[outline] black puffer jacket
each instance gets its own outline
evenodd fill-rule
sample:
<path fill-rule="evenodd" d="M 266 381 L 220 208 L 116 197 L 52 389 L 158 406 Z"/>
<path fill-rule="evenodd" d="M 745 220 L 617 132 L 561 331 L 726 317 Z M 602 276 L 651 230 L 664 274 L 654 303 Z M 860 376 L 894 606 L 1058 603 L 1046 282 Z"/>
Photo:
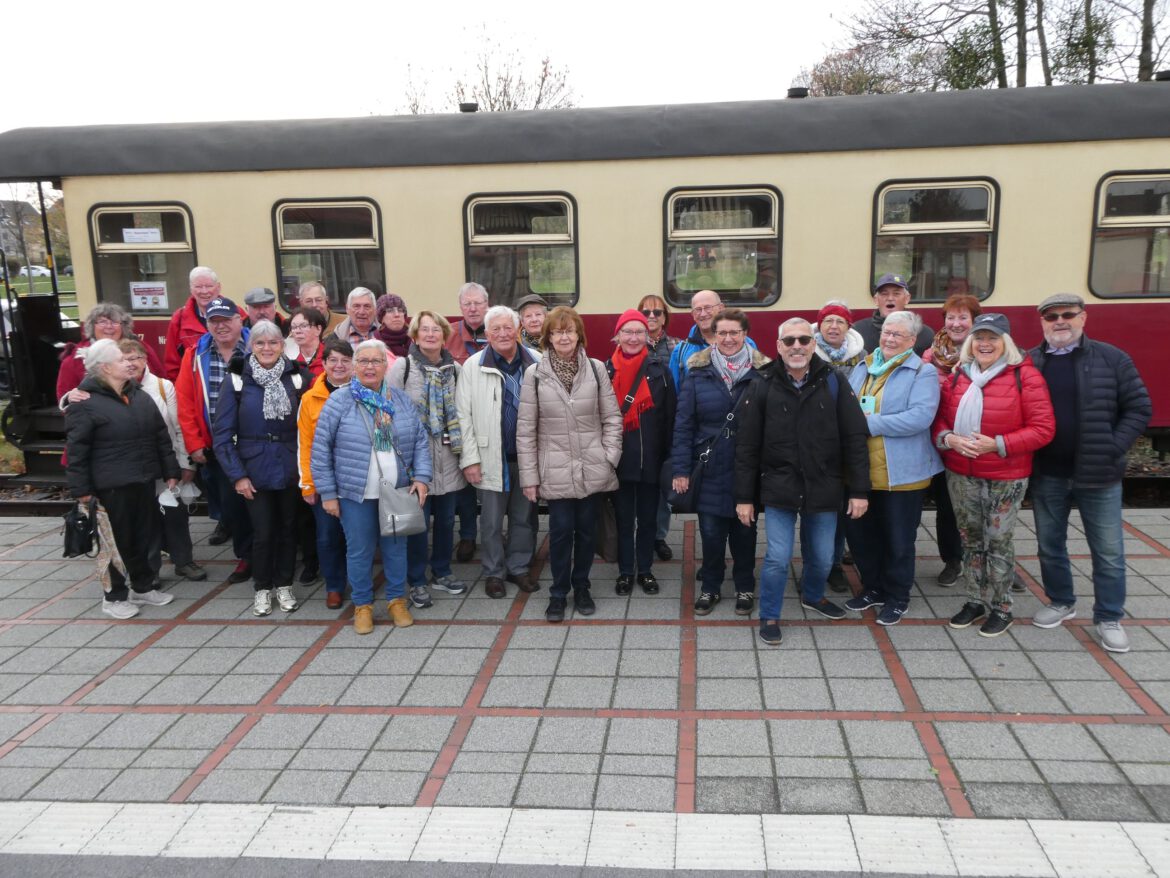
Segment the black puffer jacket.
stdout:
<path fill-rule="evenodd" d="M 735 466 L 735 502 L 814 512 L 841 511 L 846 498 L 864 498 L 870 486 L 866 420 L 849 383 L 820 358 L 813 358 L 805 384 L 799 390 L 791 383 L 781 360 L 766 367 L 764 380 L 757 382 L 751 390 L 754 405 L 745 406 L 736 443 Z M 834 401 L 833 382 L 837 387 Z"/>
<path fill-rule="evenodd" d="M 180 471 L 167 427 L 154 401 L 133 380 L 124 387 L 125 402 L 107 385 L 88 376 L 78 387 L 91 395 L 88 399 L 69 405 L 65 415 L 68 489 L 74 498 L 92 495 L 105 489 L 161 479 L 180 478 Z"/>
<path fill-rule="evenodd" d="M 1079 430 L 1073 479 L 1077 485 L 1088 487 L 1116 484 L 1124 476 L 1128 451 L 1145 430 L 1152 416 L 1152 405 L 1147 390 L 1133 361 L 1126 353 L 1111 345 L 1082 336 L 1081 343 L 1069 356 L 1074 357 L 1077 400 L 1077 419 Z M 1042 373 L 1049 356 L 1045 351 L 1047 345 L 1042 343 L 1028 353 Z"/>
<path fill-rule="evenodd" d="M 667 363 L 650 356 L 647 360 L 645 379 L 650 389 L 653 407 L 641 414 L 639 430 L 623 432 L 623 450 L 617 469 L 617 475 L 620 482 L 658 483 L 662 464 L 670 454 L 677 403 L 677 396 Z M 605 365 L 612 381 L 614 372 L 612 357 Z M 624 399 L 618 399 L 619 409 L 624 405 Z"/>

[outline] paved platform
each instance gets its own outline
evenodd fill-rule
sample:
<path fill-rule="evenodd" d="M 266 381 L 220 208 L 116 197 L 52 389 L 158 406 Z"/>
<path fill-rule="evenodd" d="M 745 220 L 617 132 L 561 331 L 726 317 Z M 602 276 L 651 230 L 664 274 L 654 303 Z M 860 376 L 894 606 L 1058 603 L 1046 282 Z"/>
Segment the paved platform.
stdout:
<path fill-rule="evenodd" d="M 491 869 L 562 866 L 575 875 L 613 868 L 913 874 L 1170 875 L 1170 510 L 1126 512 L 1131 653 L 1117 656 L 1100 649 L 1090 623 L 1087 543 L 1073 538 L 1080 618 L 1049 632 L 1028 625 L 1040 593 L 1030 513 L 1023 514 L 1016 549 L 1030 593 L 1017 597 L 1015 627 L 995 640 L 945 626 L 965 598 L 960 590 L 939 588 L 929 513 L 919 534 L 919 583 L 904 622 L 885 630 L 869 614 L 837 622 L 807 617 L 792 591 L 784 604 L 784 645 L 765 647 L 726 600 L 709 617 L 694 617 L 695 523 L 679 519 L 671 538 L 677 560 L 654 567 L 663 587 L 658 597 L 613 595 L 614 565 L 594 564 L 595 616 L 552 626 L 542 621 L 549 576 L 540 557 L 542 593 L 489 600 L 479 583 L 463 598 L 438 593 L 411 629 L 392 629 L 381 602 L 373 636 L 354 636 L 349 611 L 329 612 L 315 590 L 291 616 L 251 617 L 251 584 L 229 585 L 229 554 L 206 544 L 210 522 L 193 521 L 198 558 L 212 573 L 209 583 L 166 582 L 176 602 L 122 623 L 103 616 L 91 561 L 61 561 L 59 520 L 0 518 L 0 874 L 83 874 L 90 855 L 112 856 L 102 874 L 175 874 L 183 857 L 206 857 L 201 875 L 299 857 L 296 873 L 358 855 L 409 874 L 522 874 Z M 468 582 L 479 578 L 475 563 L 455 568 Z M 451 873 L 434 864 L 454 859 L 462 864 Z M 194 854 L 189 840 L 213 838 Z"/>

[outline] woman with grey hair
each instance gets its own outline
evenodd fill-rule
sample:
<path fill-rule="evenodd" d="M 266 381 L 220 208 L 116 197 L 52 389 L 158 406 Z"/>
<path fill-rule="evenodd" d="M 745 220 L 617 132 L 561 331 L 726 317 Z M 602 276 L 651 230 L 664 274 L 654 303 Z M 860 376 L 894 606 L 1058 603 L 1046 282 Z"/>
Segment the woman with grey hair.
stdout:
<path fill-rule="evenodd" d="M 158 408 L 133 380 L 119 344 L 109 338 L 97 340 L 87 347 L 84 361 L 86 374 L 80 385 L 87 397 L 70 405 L 65 413 L 68 491 L 82 504 L 96 496 L 100 504 L 99 517 L 103 539 L 100 547 L 98 576 L 103 586 L 102 612 L 118 619 L 128 619 L 138 614 L 138 605 L 166 605 L 174 598 L 155 589 L 148 554 L 158 516 L 143 513 L 156 504 L 155 481 L 164 478 L 171 489 L 181 476 L 169 433 Z"/>
<path fill-rule="evenodd" d="M 82 325 L 84 339 L 80 344 L 67 344 L 60 356 L 60 367 L 57 380 L 56 398 L 60 400 L 80 385 L 85 375 L 84 359 L 87 350 L 93 342 L 105 338 L 118 342 L 124 339 L 138 339 L 133 330 L 133 318 L 120 306 L 110 303 L 99 303 L 87 315 Z M 158 355 L 147 346 L 147 366 L 153 374 L 163 375 L 163 367 Z M 72 398 L 68 402 L 78 401 Z"/>
<path fill-rule="evenodd" d="M 272 611 L 273 588 L 281 611 L 290 613 L 300 606 L 292 588 L 296 556 L 296 514 L 299 502 L 297 454 L 297 412 L 301 396 L 309 387 L 312 378 L 304 366 L 291 361 L 283 354 L 284 338 L 278 326 L 264 319 L 252 327 L 250 338 L 251 354 L 231 359 L 218 401 L 213 432 L 213 443 L 217 461 L 246 503 L 253 529 L 252 568 L 254 584 L 253 615 L 268 616 Z"/>

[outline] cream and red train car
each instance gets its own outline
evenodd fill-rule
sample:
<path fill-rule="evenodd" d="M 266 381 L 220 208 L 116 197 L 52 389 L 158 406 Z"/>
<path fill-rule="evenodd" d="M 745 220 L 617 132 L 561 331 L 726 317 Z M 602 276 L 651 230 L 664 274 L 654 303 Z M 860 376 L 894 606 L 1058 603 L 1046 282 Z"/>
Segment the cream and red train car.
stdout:
<path fill-rule="evenodd" d="M 167 316 L 187 298 L 187 274 L 195 264 L 215 267 L 229 296 L 260 285 L 277 289 L 284 309 L 294 307 L 300 282 L 323 280 L 339 313 L 347 290 L 371 279 L 404 296 L 410 307 L 454 312 L 458 286 L 476 279 L 502 304 L 534 291 L 583 312 L 594 354 L 608 351 L 614 317 L 649 292 L 661 295 L 675 310 L 672 332 L 686 332 L 690 294 L 709 287 L 750 312 L 754 335 L 769 352 L 778 322 L 791 314 L 812 315 L 827 298 L 843 298 L 866 316 L 873 279 L 890 270 L 910 277 L 915 308 L 937 329 L 941 303 L 951 292 L 968 291 L 1010 317 L 1017 340 L 1030 345 L 1041 337 L 1034 303 L 1056 291 L 1078 292 L 1089 304 L 1088 333 L 1131 351 L 1155 398 L 1155 428 L 1170 429 L 1170 82 L 577 110 L 283 121 L 22 129 L 0 135 L 0 180 L 46 180 L 63 189 L 81 314 L 101 300 L 129 307 L 148 342 L 162 344 Z"/>

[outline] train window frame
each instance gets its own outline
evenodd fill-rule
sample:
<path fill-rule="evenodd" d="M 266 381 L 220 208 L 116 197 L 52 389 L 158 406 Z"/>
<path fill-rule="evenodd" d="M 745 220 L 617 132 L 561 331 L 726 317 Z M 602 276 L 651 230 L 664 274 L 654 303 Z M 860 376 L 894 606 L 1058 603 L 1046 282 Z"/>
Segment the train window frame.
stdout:
<path fill-rule="evenodd" d="M 905 236 L 971 232 L 988 234 L 988 251 L 987 290 L 981 295 L 974 294 L 982 302 L 994 294 L 998 256 L 999 218 L 1002 195 L 998 181 L 989 176 L 972 176 L 927 178 L 902 178 L 885 180 L 876 187 L 873 199 L 870 271 L 867 288 L 871 292 L 877 275 L 878 243 L 881 237 Z M 949 188 L 984 188 L 988 194 L 987 220 L 916 223 L 884 223 L 884 197 L 888 192 L 921 189 L 944 189 Z M 947 295 L 912 297 L 912 304 L 929 304 L 946 302 Z"/>
<path fill-rule="evenodd" d="M 741 290 L 715 289 L 726 305 L 741 308 L 763 308 L 771 306 L 781 299 L 783 287 L 783 255 L 784 199 L 780 189 L 769 183 L 674 187 L 665 194 L 663 201 L 662 275 L 662 297 L 673 307 L 689 308 L 690 297 L 699 290 L 692 291 L 685 301 L 673 291 L 677 286 L 671 279 L 671 248 L 674 244 L 717 238 L 723 240 L 754 240 L 767 239 L 775 242 L 775 261 L 776 291 L 762 300 L 745 301 L 736 296 Z M 679 199 L 689 197 L 723 196 L 764 196 L 772 203 L 771 224 L 766 227 L 734 227 L 719 229 L 678 230 L 674 228 L 674 205 Z"/>
<path fill-rule="evenodd" d="M 103 303 L 109 301 L 103 280 L 102 257 L 122 254 L 149 257 L 171 254 L 190 254 L 193 268 L 199 265 L 193 211 L 184 201 L 165 201 L 98 202 L 89 207 L 87 220 L 96 302 Z M 169 212 L 178 214 L 182 217 L 184 236 L 182 241 L 158 242 L 103 242 L 100 237 L 99 222 L 103 215 L 134 212 L 153 213 Z M 167 317 L 186 302 L 189 290 L 184 286 L 181 290 L 168 290 L 168 305 L 156 313 L 134 312 L 131 303 L 121 305 L 136 319 L 159 319 Z M 175 300 L 171 300 L 172 295 L 178 296 Z"/>
<path fill-rule="evenodd" d="M 356 250 L 377 251 L 381 275 L 380 281 L 385 288 L 386 261 L 381 208 L 376 199 L 366 196 L 283 198 L 274 202 L 272 209 L 273 242 L 277 296 L 281 306 L 286 312 L 296 308 L 289 300 L 283 281 L 282 256 L 289 252 L 317 250 Z M 354 238 L 301 239 L 285 237 L 283 215 L 288 209 L 321 208 L 364 208 L 369 210 L 371 217 L 371 233 L 370 237 Z M 331 290 L 330 310 L 332 314 L 345 314 L 346 290 Z"/>
<path fill-rule="evenodd" d="M 1085 286 L 1093 297 L 1100 299 L 1110 299 L 1129 298 L 1143 300 L 1170 298 L 1170 290 L 1164 293 L 1102 292 L 1094 288 L 1094 279 L 1097 257 L 1098 235 L 1102 230 L 1112 229 L 1162 227 L 1170 228 L 1170 215 L 1139 215 L 1111 218 L 1104 215 L 1108 187 L 1112 182 L 1150 180 L 1170 180 L 1170 168 L 1142 170 L 1113 170 L 1101 176 L 1095 188 L 1092 228 L 1090 234 L 1088 268 Z"/>
<path fill-rule="evenodd" d="M 467 282 L 476 281 L 472 274 L 473 248 L 489 246 L 544 246 L 573 247 L 573 291 L 570 302 L 560 301 L 560 294 L 532 290 L 530 278 L 527 284 L 528 290 L 519 295 L 559 296 L 556 303 L 575 307 L 581 299 L 579 210 L 575 196 L 564 190 L 530 191 L 478 192 L 468 195 L 464 202 L 462 211 L 464 262 L 464 277 Z M 563 233 L 541 233 L 492 235 L 475 233 L 474 210 L 480 204 L 531 204 L 555 202 L 565 205 L 567 231 Z M 498 304 L 497 291 L 485 284 L 493 304 Z"/>

